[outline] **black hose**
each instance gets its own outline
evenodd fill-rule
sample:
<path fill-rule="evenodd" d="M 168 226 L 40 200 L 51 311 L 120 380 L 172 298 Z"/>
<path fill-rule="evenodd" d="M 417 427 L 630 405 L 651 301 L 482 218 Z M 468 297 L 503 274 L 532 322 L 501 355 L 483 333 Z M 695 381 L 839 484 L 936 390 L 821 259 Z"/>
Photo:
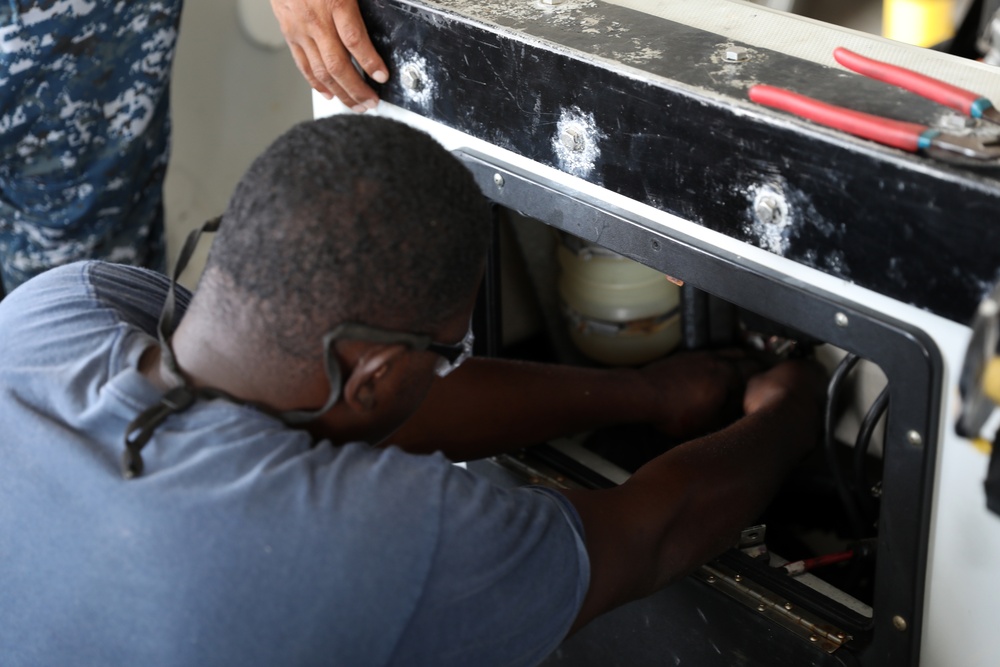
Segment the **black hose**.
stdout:
<path fill-rule="evenodd" d="M 866 473 L 867 469 L 866 463 L 868 450 L 875 427 L 886 411 L 889 403 L 889 388 L 887 385 L 880 393 L 867 412 L 860 426 L 853 453 L 853 466 L 855 485 L 855 493 L 859 506 L 870 524 L 876 515 L 877 508 L 870 490 Z"/>
<path fill-rule="evenodd" d="M 857 355 L 849 352 L 841 361 L 833 372 L 828 385 L 826 407 L 824 419 L 824 447 L 829 468 L 834 481 L 837 493 L 849 522 L 853 537 L 860 540 L 864 537 L 864 522 L 854 496 L 851 492 L 840 466 L 838 458 L 834 433 L 835 422 L 834 418 L 837 402 L 843 381 L 860 359 Z"/>

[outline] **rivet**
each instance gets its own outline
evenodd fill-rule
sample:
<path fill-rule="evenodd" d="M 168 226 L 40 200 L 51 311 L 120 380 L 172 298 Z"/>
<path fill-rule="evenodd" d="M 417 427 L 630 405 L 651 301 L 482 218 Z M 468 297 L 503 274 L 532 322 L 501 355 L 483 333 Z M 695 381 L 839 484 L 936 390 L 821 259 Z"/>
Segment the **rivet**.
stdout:
<path fill-rule="evenodd" d="M 785 609 L 790 611 L 791 609 L 792 611 L 793 607 L 792 603 L 788 602 L 787 602 L 783 605 Z"/>
<path fill-rule="evenodd" d="M 760 612 L 764 612 L 766 609 L 766 605 L 764 604 L 759 604 L 757 608 L 758 611 Z"/>
<path fill-rule="evenodd" d="M 754 211 L 756 216 L 759 221 L 765 224 L 776 223 L 780 221 L 780 210 L 778 206 L 778 202 L 771 196 L 762 196 L 755 204 Z"/>
<path fill-rule="evenodd" d="M 901 632 L 906 631 L 907 627 L 906 619 L 899 615 L 895 615 L 892 620 L 893 625 L 895 629 Z"/>
<path fill-rule="evenodd" d="M 845 640 L 846 638 L 846 634 L 842 632 L 838 632 L 840 633 L 837 633 L 837 638 L 840 640 Z"/>
<path fill-rule="evenodd" d="M 503 188 L 505 184 L 504 177 L 499 173 L 495 173 L 493 177 L 493 182 L 497 188 Z"/>
<path fill-rule="evenodd" d="M 424 88 L 423 76 L 418 68 L 412 65 L 403 66 L 400 76 L 400 80 L 403 86 L 411 91 L 418 92 Z"/>
<path fill-rule="evenodd" d="M 921 434 L 915 430 L 910 430 L 907 434 L 907 440 L 909 444 L 913 446 L 918 447 L 922 446 L 923 442 Z"/>
<path fill-rule="evenodd" d="M 725 49 L 724 57 L 727 62 L 744 62 L 750 58 L 749 50 L 745 47 L 739 46 L 730 46 Z"/>
<path fill-rule="evenodd" d="M 567 149 L 573 152 L 583 152 L 586 146 L 586 138 L 583 132 L 577 128 L 569 127 L 561 132 L 559 138 L 560 143 Z"/>
<path fill-rule="evenodd" d="M 849 324 L 849 319 L 847 315 L 843 312 L 839 312 L 835 314 L 835 324 L 839 327 L 847 327 Z"/>
<path fill-rule="evenodd" d="M 715 583 L 716 581 L 716 577 L 713 575 L 709 575 L 707 578 L 707 582 L 710 583 Z"/>
<path fill-rule="evenodd" d="M 814 643 L 819 641 L 819 637 L 816 635 L 810 635 L 809 640 L 809 641 Z"/>
<path fill-rule="evenodd" d="M 734 577 L 734 581 L 739 582 L 743 581 L 742 580 L 742 576 L 740 574 L 736 574 Z"/>
<path fill-rule="evenodd" d="M 660 244 L 659 240 L 654 238 L 651 242 L 651 246 L 654 251 L 658 251 L 660 248 Z"/>

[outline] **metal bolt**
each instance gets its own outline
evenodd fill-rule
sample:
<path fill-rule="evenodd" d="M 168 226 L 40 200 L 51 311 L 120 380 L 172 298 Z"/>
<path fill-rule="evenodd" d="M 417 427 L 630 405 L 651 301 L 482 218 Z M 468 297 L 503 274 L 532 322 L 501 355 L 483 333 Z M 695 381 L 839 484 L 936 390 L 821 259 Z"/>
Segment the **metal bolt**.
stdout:
<path fill-rule="evenodd" d="M 406 65 L 402 70 L 400 74 L 400 79 L 403 86 L 407 89 L 416 92 L 421 91 L 424 87 L 424 82 L 422 74 L 418 68 L 412 65 Z"/>
<path fill-rule="evenodd" d="M 785 609 L 789 611 L 793 609 L 793 607 L 792 603 L 788 602 L 787 602 L 783 605 Z"/>
<path fill-rule="evenodd" d="M 819 641 L 819 637 L 816 635 L 810 635 L 809 640 L 809 641 L 814 643 Z"/>
<path fill-rule="evenodd" d="M 707 582 L 710 583 L 715 583 L 716 581 L 716 577 L 713 575 L 709 575 L 707 578 Z"/>
<path fill-rule="evenodd" d="M 754 212 L 759 221 L 765 224 L 775 223 L 780 221 L 781 215 L 780 209 L 777 200 L 771 196 L 762 196 L 755 203 Z"/>
<path fill-rule="evenodd" d="M 847 315 L 843 312 L 839 312 L 835 314 L 835 324 L 839 327 L 847 327 L 849 324 L 849 319 Z"/>
<path fill-rule="evenodd" d="M 760 612 L 764 612 L 766 609 L 766 605 L 764 604 L 759 604 L 757 608 L 758 611 Z"/>
<path fill-rule="evenodd" d="M 497 188 L 503 188 L 505 184 L 505 181 L 503 177 L 500 173 L 495 173 L 493 177 L 493 182 Z"/>
<path fill-rule="evenodd" d="M 586 138 L 583 132 L 579 128 L 570 127 L 562 131 L 559 137 L 559 141 L 564 147 L 573 152 L 582 152 L 586 146 Z"/>
<path fill-rule="evenodd" d="M 736 574 L 734 577 L 734 581 L 738 582 L 742 581 L 742 577 L 740 574 Z"/>
<path fill-rule="evenodd" d="M 901 615 L 896 615 L 892 618 L 892 622 L 895 629 L 902 632 L 906 631 L 907 627 L 907 621 Z"/>
<path fill-rule="evenodd" d="M 846 638 L 846 634 L 842 632 L 838 632 L 840 633 L 837 633 L 837 638 L 840 640 L 845 640 Z"/>
<path fill-rule="evenodd" d="M 910 430 L 907 434 L 907 442 L 913 446 L 918 447 L 922 446 L 923 442 L 921 434 L 915 430 Z"/>
<path fill-rule="evenodd" d="M 750 56 L 749 51 L 746 47 L 738 46 L 730 46 L 725 49 L 724 57 L 727 62 L 743 62 L 749 60 Z"/>

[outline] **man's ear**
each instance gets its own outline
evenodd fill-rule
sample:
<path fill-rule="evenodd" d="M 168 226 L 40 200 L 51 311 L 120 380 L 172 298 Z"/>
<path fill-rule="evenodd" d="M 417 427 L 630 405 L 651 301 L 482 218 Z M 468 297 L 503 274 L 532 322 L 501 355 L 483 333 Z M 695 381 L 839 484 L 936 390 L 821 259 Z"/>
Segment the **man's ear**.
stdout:
<path fill-rule="evenodd" d="M 342 400 L 353 410 L 360 413 L 370 412 L 377 407 L 379 394 L 384 391 L 383 386 L 400 363 L 408 348 L 403 345 L 381 345 L 373 346 L 364 352 L 344 383 Z"/>

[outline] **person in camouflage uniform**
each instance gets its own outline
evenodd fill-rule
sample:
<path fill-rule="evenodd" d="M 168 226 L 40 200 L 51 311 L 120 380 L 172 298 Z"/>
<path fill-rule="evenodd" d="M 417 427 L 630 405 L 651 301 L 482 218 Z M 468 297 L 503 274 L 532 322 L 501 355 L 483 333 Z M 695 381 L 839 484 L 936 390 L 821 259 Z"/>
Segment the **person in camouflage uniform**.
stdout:
<path fill-rule="evenodd" d="M 165 260 L 162 190 L 169 150 L 169 81 L 183 0 L 0 0 L 0 275 L 6 292 L 50 267 L 86 258 L 98 258 L 164 270 Z"/>

